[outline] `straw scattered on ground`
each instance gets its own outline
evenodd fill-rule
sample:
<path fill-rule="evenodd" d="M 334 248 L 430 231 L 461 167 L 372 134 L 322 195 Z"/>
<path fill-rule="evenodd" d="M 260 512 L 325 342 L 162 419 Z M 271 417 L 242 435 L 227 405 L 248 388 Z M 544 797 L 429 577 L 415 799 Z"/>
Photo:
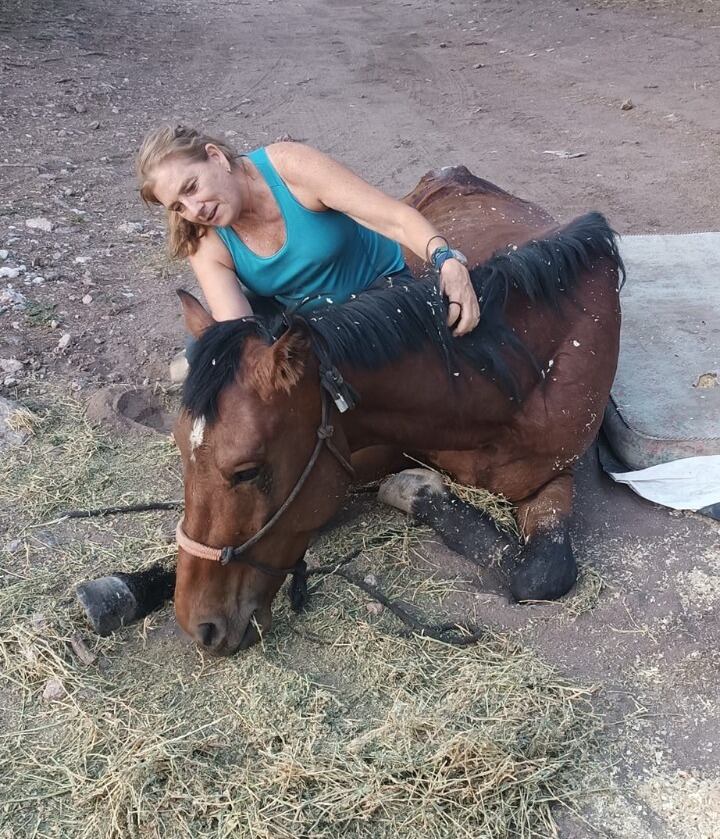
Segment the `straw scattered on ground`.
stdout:
<path fill-rule="evenodd" d="M 457 497 L 487 514 L 494 522 L 498 529 L 514 537 L 519 539 L 519 531 L 516 518 L 514 505 L 501 495 L 495 494 L 481 488 L 467 486 L 456 482 L 444 475 L 449 490 Z"/>
<path fill-rule="evenodd" d="M 459 483 L 448 474 L 407 454 L 408 458 L 414 461 L 421 467 L 437 473 L 441 476 L 446 487 L 454 495 L 487 515 L 494 523 L 499 530 L 515 538 L 519 538 L 520 534 L 515 514 L 515 506 L 501 494 L 493 493 L 488 490 Z"/>
<path fill-rule="evenodd" d="M 178 495 L 176 455 L 165 442 L 109 440 L 85 424 L 76 402 L 53 408 L 44 396 L 30 406 L 35 416 L 33 440 L 3 465 L 0 516 L 10 538 L 0 555 L 0 777 L 7 779 L 0 793 L 0 835 L 44 837 L 314 837 L 554 837 L 553 805 L 574 806 L 597 780 L 594 758 L 599 723 L 591 708 L 591 690 L 569 683 L 508 637 L 491 634 L 479 645 L 458 649 L 427 639 L 403 637 L 391 614 L 369 615 L 367 596 L 337 577 L 324 580 L 305 614 L 294 616 L 279 596 L 273 630 L 255 649 L 229 660 L 206 659 L 176 634 L 169 607 L 105 640 L 88 634 L 72 595 L 75 583 L 111 570 L 132 570 L 172 556 L 166 536 L 174 514 L 162 513 L 46 525 L 64 506 L 85 507 Z M 313 548 L 313 561 L 326 563 L 362 546 L 355 572 L 375 574 L 385 592 L 408 600 L 426 615 L 436 615 L 452 581 L 421 577 L 413 561 L 423 538 L 395 513 L 379 511 L 323 537 Z M 85 665 L 76 650 L 79 633 L 93 662 Z"/>

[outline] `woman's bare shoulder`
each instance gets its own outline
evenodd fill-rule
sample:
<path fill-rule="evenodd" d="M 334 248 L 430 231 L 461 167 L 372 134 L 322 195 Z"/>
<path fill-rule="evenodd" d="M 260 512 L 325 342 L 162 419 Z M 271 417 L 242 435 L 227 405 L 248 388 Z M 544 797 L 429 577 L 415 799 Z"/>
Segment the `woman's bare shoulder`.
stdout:
<path fill-rule="evenodd" d="M 333 160 L 316 148 L 298 141 L 281 141 L 267 145 L 265 149 L 275 168 L 284 176 L 299 172 L 308 165 L 321 164 Z"/>
<path fill-rule="evenodd" d="M 303 143 L 291 141 L 284 141 L 271 144 L 265 148 L 269 158 L 276 171 L 291 190 L 298 201 L 309 209 L 317 211 L 326 209 L 319 196 L 319 186 L 332 180 L 335 162 L 325 154 L 314 148 Z"/>

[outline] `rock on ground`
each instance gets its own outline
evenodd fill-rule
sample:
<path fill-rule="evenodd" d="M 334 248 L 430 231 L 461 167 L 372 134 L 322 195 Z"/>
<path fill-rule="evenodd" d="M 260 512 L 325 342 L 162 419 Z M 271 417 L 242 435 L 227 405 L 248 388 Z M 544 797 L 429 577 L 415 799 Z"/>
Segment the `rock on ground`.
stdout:
<path fill-rule="evenodd" d="M 14 427 L 13 418 L 24 410 L 20 405 L 7 399 L 0 397 L 0 452 L 22 445 L 26 441 L 30 435 L 29 431 Z"/>

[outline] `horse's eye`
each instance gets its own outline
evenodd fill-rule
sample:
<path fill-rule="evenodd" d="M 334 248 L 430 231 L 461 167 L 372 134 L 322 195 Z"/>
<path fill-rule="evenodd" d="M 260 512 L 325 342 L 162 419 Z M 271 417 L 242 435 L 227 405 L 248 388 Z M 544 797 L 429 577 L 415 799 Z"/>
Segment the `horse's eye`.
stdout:
<path fill-rule="evenodd" d="M 254 479 L 259 475 L 261 467 L 257 466 L 234 473 L 231 479 L 231 484 L 235 486 L 241 483 L 252 481 Z"/>

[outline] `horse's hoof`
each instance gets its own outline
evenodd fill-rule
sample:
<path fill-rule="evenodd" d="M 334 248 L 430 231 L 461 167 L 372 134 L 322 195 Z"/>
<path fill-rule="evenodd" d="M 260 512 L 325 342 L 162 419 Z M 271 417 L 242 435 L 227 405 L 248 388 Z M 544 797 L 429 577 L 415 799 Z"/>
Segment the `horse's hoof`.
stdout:
<path fill-rule="evenodd" d="M 519 559 L 520 563 L 512 575 L 510 585 L 511 594 L 516 601 L 553 601 L 565 595 L 575 584 L 577 577 L 577 567 L 566 527 L 559 527 L 535 533 L 528 544 L 521 553 Z"/>
<path fill-rule="evenodd" d="M 107 635 L 121 627 L 143 618 L 172 597 L 175 580 L 175 571 L 158 563 L 141 571 L 129 573 L 118 572 L 114 574 L 81 584 L 76 587 L 76 595 L 85 612 L 91 627 L 100 635 Z"/>
<path fill-rule="evenodd" d="M 419 499 L 434 496 L 446 497 L 448 493 L 441 474 L 428 469 L 417 468 L 405 470 L 392 475 L 383 481 L 378 490 L 378 499 L 382 502 L 398 509 L 408 514 L 415 512 L 414 507 Z"/>
<path fill-rule="evenodd" d="M 137 600 L 125 581 L 115 576 L 109 576 L 79 584 L 76 589 L 76 595 L 85 612 L 89 624 L 98 635 L 105 636 L 125 625 L 132 623 L 138 617 L 138 605 Z"/>

